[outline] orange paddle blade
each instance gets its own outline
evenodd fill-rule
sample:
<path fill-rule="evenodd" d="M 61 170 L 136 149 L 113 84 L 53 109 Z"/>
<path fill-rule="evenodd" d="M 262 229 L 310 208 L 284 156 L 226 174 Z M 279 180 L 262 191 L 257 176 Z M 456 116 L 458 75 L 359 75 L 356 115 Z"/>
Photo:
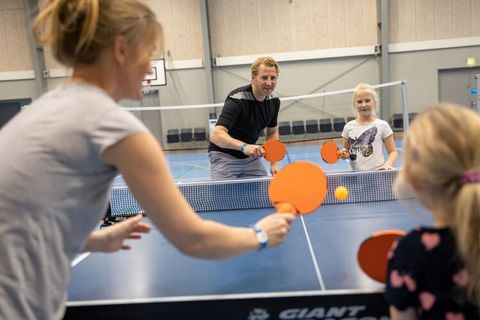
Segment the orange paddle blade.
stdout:
<path fill-rule="evenodd" d="M 272 180 L 269 187 L 269 196 L 270 200 L 277 208 L 281 212 L 292 212 L 292 208 L 299 214 L 308 214 L 320 207 L 327 193 L 327 179 L 323 171 L 319 166 L 307 161 L 298 161 L 284 167 Z"/>
<path fill-rule="evenodd" d="M 340 151 L 336 144 L 336 143 L 329 141 L 331 142 L 326 142 L 322 145 L 320 153 L 322 158 L 325 162 L 329 164 L 333 164 L 336 163 L 341 155 Z"/>
<path fill-rule="evenodd" d="M 385 282 L 387 274 L 388 254 L 394 243 L 401 237 L 405 236 L 405 231 L 401 230 L 386 230 L 375 233 L 361 243 L 357 254 L 357 258 L 360 268 L 371 278 L 380 282 Z"/>
<path fill-rule="evenodd" d="M 265 159 L 270 162 L 277 162 L 283 159 L 286 153 L 286 148 L 284 144 L 279 140 L 273 139 L 274 140 L 270 140 L 266 141 L 263 147 L 265 151 Z"/>

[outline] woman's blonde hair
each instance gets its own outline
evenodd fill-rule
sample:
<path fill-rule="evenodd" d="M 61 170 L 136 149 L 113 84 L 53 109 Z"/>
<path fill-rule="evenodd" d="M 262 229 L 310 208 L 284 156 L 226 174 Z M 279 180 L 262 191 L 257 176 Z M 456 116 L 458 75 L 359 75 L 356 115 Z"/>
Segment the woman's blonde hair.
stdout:
<path fill-rule="evenodd" d="M 353 93 L 353 112 L 356 117 L 358 117 L 358 113 L 355 107 L 355 103 L 356 97 L 359 92 L 366 92 L 370 93 L 374 101 L 374 104 L 373 113 L 375 117 L 380 107 L 380 101 L 379 97 L 377 93 L 371 85 L 366 83 L 360 83 L 354 88 Z"/>
<path fill-rule="evenodd" d="M 51 45 L 54 57 L 60 62 L 68 66 L 72 66 L 76 63 L 91 64 L 96 60 L 104 48 L 112 43 L 115 37 L 122 35 L 126 38 L 130 46 L 136 48 L 142 40 L 151 37 L 153 41 L 159 41 L 161 36 L 161 27 L 153 12 L 148 6 L 137 0 L 45 0 L 41 9 L 33 24 L 33 32 L 36 39 L 40 44 Z"/>
<path fill-rule="evenodd" d="M 404 148 L 404 165 L 396 183 L 396 189 L 402 189 L 407 185 L 412 185 L 417 195 L 430 209 L 435 208 L 441 215 L 440 219 L 448 224 L 454 233 L 459 251 L 466 264 L 470 278 L 468 290 L 470 298 L 480 306 L 480 183 L 461 183 L 467 171 L 473 170 L 480 174 L 480 144 L 477 140 L 480 136 L 480 116 L 468 108 L 452 105 L 443 104 L 430 107 L 420 114 L 413 122 L 405 139 Z"/>

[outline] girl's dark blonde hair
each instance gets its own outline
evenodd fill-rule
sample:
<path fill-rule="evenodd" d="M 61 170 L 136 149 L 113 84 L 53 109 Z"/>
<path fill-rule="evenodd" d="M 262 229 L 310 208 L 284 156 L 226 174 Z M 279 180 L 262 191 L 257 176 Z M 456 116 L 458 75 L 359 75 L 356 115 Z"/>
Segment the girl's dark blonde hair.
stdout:
<path fill-rule="evenodd" d="M 468 290 L 470 299 L 480 306 L 480 183 L 461 184 L 462 177 L 469 170 L 480 171 L 480 145 L 479 141 L 480 133 L 480 116 L 468 108 L 452 105 L 443 104 L 429 107 L 417 117 L 412 123 L 404 144 L 404 165 L 396 184 L 397 189 L 404 189 L 406 185 L 413 184 L 415 191 L 421 200 L 425 201 L 427 207 L 439 208 L 440 213 L 444 215 L 439 217 L 448 224 L 454 233 L 459 251 L 466 264 L 470 278 Z"/>
<path fill-rule="evenodd" d="M 33 24 L 33 32 L 36 39 L 40 44 L 51 45 L 54 57 L 64 65 L 71 66 L 77 63 L 84 64 L 91 64 L 96 60 L 104 48 L 112 43 L 116 36 L 124 36 L 132 48 L 136 48 L 145 37 L 151 37 L 152 41 L 159 42 L 161 35 L 161 27 L 152 10 L 139 0 L 45 0 L 40 11 Z"/>

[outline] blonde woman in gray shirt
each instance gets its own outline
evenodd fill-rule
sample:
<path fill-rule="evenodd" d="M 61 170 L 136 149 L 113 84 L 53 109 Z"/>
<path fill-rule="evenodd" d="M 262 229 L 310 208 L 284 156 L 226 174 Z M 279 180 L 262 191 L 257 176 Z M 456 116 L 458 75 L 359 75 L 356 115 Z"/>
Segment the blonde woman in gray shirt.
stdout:
<path fill-rule="evenodd" d="M 1 131 L 0 140 L 0 319 L 61 319 L 64 312 L 71 260 L 82 250 L 109 252 L 130 248 L 123 240 L 137 237 L 151 229 L 137 217 L 102 230 L 93 232 L 106 209 L 112 180 L 118 173 L 122 174 L 129 187 L 154 224 L 176 248 L 185 254 L 202 258 L 217 259 L 235 256 L 265 247 L 274 247 L 284 241 L 294 218 L 293 214 L 272 214 L 258 221 L 256 227 L 265 236 L 259 239 L 255 230 L 247 227 L 232 227 L 211 221 L 202 220 L 192 209 L 176 187 L 159 144 L 142 123 L 116 103 L 122 99 L 141 99 L 141 82 L 150 70 L 150 58 L 162 30 L 152 11 L 138 0 L 46 0 L 34 24 L 34 32 L 40 43 L 51 45 L 56 59 L 74 70 L 72 78 L 44 95 L 10 121 Z"/>

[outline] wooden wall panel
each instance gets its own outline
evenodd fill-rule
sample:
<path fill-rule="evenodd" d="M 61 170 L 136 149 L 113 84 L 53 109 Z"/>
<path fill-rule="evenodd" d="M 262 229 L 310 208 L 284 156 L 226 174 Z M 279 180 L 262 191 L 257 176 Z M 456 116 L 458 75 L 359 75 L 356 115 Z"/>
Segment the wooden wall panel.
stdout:
<path fill-rule="evenodd" d="M 223 22 L 224 34 L 225 36 L 223 41 L 224 45 L 224 55 L 229 56 L 237 55 L 241 54 L 243 47 L 243 35 L 242 22 L 239 14 L 241 5 L 239 1 L 235 0 L 231 1 L 225 0 L 223 4 L 224 11 L 223 12 L 224 17 Z"/>
<path fill-rule="evenodd" d="M 453 0 L 453 37 L 456 38 L 468 37 L 470 34 L 470 2 L 479 0 Z"/>
<path fill-rule="evenodd" d="M 328 48 L 328 26 L 326 4 L 327 6 L 326 0 L 319 0 L 317 1 L 310 1 L 310 7 L 311 11 L 310 14 L 311 44 L 310 49 L 321 49 Z"/>
<path fill-rule="evenodd" d="M 223 55 L 224 51 L 224 39 L 225 37 L 223 27 L 223 0 L 209 0 L 208 3 L 209 27 L 210 37 L 210 42 L 212 54 L 217 53 Z M 255 13 L 256 11 L 252 12 Z"/>
<path fill-rule="evenodd" d="M 311 50 L 312 48 L 310 38 L 311 40 L 310 18 L 311 20 L 310 11 L 310 0 L 295 0 L 295 6 L 289 6 L 291 11 L 290 18 L 291 16 L 292 34 L 292 45 L 294 51 L 298 51 Z"/>
<path fill-rule="evenodd" d="M 377 0 L 208 0 L 208 9 L 211 46 L 213 56 L 232 56 L 339 48 L 377 44 Z M 480 0 L 389 0 L 390 29 L 390 43 L 421 41 L 480 36 Z M 155 11 L 164 29 L 164 50 L 167 54 L 166 58 L 177 60 L 203 59 L 203 42 L 201 26 L 200 0 L 144 0 Z M 21 0 L 0 0 L 0 71 L 9 71 L 32 70 L 27 32 Z M 46 49 L 46 68 L 60 68 Z"/>
<path fill-rule="evenodd" d="M 363 27 L 364 12 L 363 11 L 363 2 L 356 0 L 345 0 L 345 19 L 346 31 L 345 29 L 346 45 L 347 47 L 360 46 L 364 44 L 364 37 L 365 31 Z"/>
<path fill-rule="evenodd" d="M 480 36 L 480 1 L 478 1 L 472 0 L 471 5 L 470 15 L 471 19 L 471 36 Z"/>
<path fill-rule="evenodd" d="M 293 49 L 293 43 L 295 35 L 293 31 L 294 27 L 292 19 L 292 5 L 287 1 L 281 0 L 274 2 L 274 16 L 267 19 L 275 23 L 275 31 L 271 35 L 275 40 L 275 52 L 287 52 Z"/>
<path fill-rule="evenodd" d="M 9 70 L 8 63 L 9 57 L 8 50 L 7 37 L 5 36 L 0 36 L 0 72 L 3 71 L 7 71 Z M 2 10 L 1 11 L 3 3 L 0 2 L 0 35 L 6 35 L 6 21 L 5 17 L 7 14 L 7 12 Z"/>
<path fill-rule="evenodd" d="M 154 58 L 161 58 L 165 52 L 165 58 L 169 58 L 173 52 L 169 52 L 169 50 L 173 50 L 172 45 L 172 38 L 173 30 L 172 17 L 171 10 L 169 1 L 149 0 L 145 1 L 156 14 L 157 20 L 161 23 L 163 32 L 162 43 L 162 47 L 158 50 L 162 51 L 155 54 Z"/>
<path fill-rule="evenodd" d="M 256 14 L 251 14 L 259 11 L 257 0 L 243 0 L 240 9 L 240 17 L 242 22 L 243 30 L 243 54 L 248 55 L 254 54 L 258 52 L 259 42 L 259 34 L 262 32 L 259 28 L 259 23 Z"/>
<path fill-rule="evenodd" d="M 23 8 L 23 4 L 21 0 L 0 0 L 0 9 L 8 10 L 13 9 L 21 9 Z"/>
<path fill-rule="evenodd" d="M 390 5 L 391 39 L 391 43 L 422 41 L 472 37 L 480 35 L 480 4 L 480 0 L 391 0 Z"/>
<path fill-rule="evenodd" d="M 400 0 L 390 0 L 389 3 L 389 23 L 390 21 L 389 29 L 390 37 L 389 41 L 392 43 L 396 43 L 399 42 L 399 21 L 398 8 L 399 4 L 398 4 Z"/>
<path fill-rule="evenodd" d="M 377 9 L 376 0 L 362 0 L 363 7 L 362 8 L 363 16 L 361 17 L 363 22 L 363 36 L 364 40 L 361 45 L 370 45 L 379 43 L 378 42 L 377 30 L 378 31 L 377 21 L 379 21 L 379 17 L 377 15 Z"/>
<path fill-rule="evenodd" d="M 197 0 L 148 0 L 147 3 L 156 14 L 158 19 L 162 25 L 164 32 L 163 50 L 167 59 L 181 60 L 198 59 L 203 58 L 203 50 L 200 9 L 200 2 Z M 163 56 L 159 53 L 159 57 Z"/>
<path fill-rule="evenodd" d="M 199 2 L 195 0 L 170 0 L 171 10 L 171 17 L 173 24 L 173 34 L 169 43 L 173 48 L 173 55 L 175 60 L 199 59 L 203 57 L 202 37 L 200 19 L 200 9 Z"/>
<path fill-rule="evenodd" d="M 31 70 L 32 68 L 26 23 L 24 17 L 22 1 L 20 0 L 0 0 L 0 72 Z"/>
<path fill-rule="evenodd" d="M 433 13 L 434 19 L 434 39 L 447 39 L 452 38 L 453 31 L 452 24 L 452 0 L 435 0 L 434 3 Z"/>
<path fill-rule="evenodd" d="M 415 12 L 416 39 L 430 40 L 434 39 L 434 0 L 423 0 L 421 1 L 416 1 Z"/>
<path fill-rule="evenodd" d="M 213 56 L 224 56 L 247 55 L 258 53 L 267 53 L 301 51 L 352 46 L 372 45 L 377 43 L 376 26 L 376 0 L 229 0 L 208 0 L 212 51 Z M 238 41 L 243 40 L 243 45 L 234 52 L 224 44 Z M 235 21 L 234 34 L 229 30 L 233 28 L 226 24 L 236 18 L 240 22 L 239 26 Z M 238 33 L 243 34 L 242 38 Z M 229 11 L 234 11 L 234 15 Z"/>
<path fill-rule="evenodd" d="M 327 15 L 328 27 L 328 40 L 329 48 L 341 48 L 346 46 L 345 29 L 345 14 L 344 16 L 345 9 L 345 5 L 344 0 L 328 0 L 327 3 L 328 17 Z"/>
<path fill-rule="evenodd" d="M 258 11 L 251 14 L 256 16 L 259 23 L 259 28 L 260 32 L 259 37 L 259 45 L 257 49 L 257 53 L 269 53 L 278 52 L 276 48 L 277 43 L 276 42 L 276 23 L 275 8 L 275 4 L 277 0 L 257 0 L 257 5 Z"/>
<path fill-rule="evenodd" d="M 0 70 L 1 71 L 13 71 L 32 70 L 32 65 L 28 37 L 27 32 L 27 28 L 24 16 L 23 9 L 8 9 L 3 10 L 4 33 L 6 42 L 7 54 L 7 59 L 8 63 L 7 70 Z"/>
<path fill-rule="evenodd" d="M 415 12 L 415 0 L 402 0 L 398 2 L 398 42 L 410 42 L 416 40 L 416 27 L 415 23 L 416 19 Z"/>

